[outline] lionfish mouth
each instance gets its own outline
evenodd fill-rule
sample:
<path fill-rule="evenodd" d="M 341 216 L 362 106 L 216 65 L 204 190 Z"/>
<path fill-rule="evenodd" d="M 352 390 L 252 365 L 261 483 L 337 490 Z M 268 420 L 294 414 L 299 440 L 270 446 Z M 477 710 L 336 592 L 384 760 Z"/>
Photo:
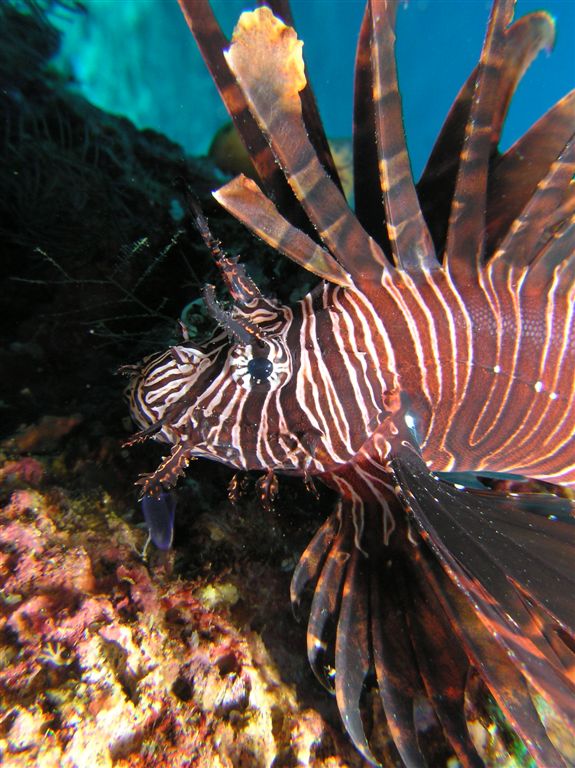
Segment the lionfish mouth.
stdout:
<path fill-rule="evenodd" d="M 174 507 L 162 495 L 198 452 L 234 466 L 264 471 L 259 487 L 267 498 L 276 492 L 275 469 L 317 475 L 338 493 L 338 504 L 306 548 L 292 578 L 291 597 L 296 608 L 309 593 L 308 656 L 316 676 L 335 696 L 347 733 L 368 762 L 423 767 L 436 760 L 417 713 L 424 702 L 439 750 L 469 767 L 484 765 L 466 719 L 471 704 L 495 702 L 537 765 L 555 768 L 575 763 L 572 743 L 556 734 L 575 732 L 575 503 L 560 493 L 528 493 L 515 485 L 501 490 L 450 484 L 435 473 L 448 471 L 507 472 L 569 486 L 575 484 L 575 184 L 575 90 L 562 99 L 504 154 L 497 148 L 512 92 L 533 59 L 554 40 L 554 21 L 541 11 L 513 21 L 513 0 L 494 0 L 480 59 L 454 100 L 419 183 L 413 182 L 404 134 L 394 49 L 397 0 L 368 0 L 356 56 L 354 127 L 354 211 L 348 206 L 310 88 L 287 0 L 269 0 L 268 6 L 242 14 L 230 43 L 222 33 L 207 0 L 178 0 L 207 65 L 252 159 L 259 183 L 239 175 L 213 194 L 220 204 L 267 243 L 322 280 L 296 307 L 284 307 L 261 293 L 239 263 L 225 254 L 192 201 L 192 216 L 216 262 L 233 302 L 230 312 L 219 305 L 210 287 L 205 293 L 207 308 L 222 328 L 223 339 L 202 356 L 184 343 L 143 362 L 131 385 L 131 407 L 144 429 L 135 440 L 153 436 L 172 444 L 171 453 L 141 485 L 171 521 Z M 367 713 L 367 686 L 377 692 L 378 712 Z M 169 526 L 159 526 L 158 541 L 170 543 Z M 558 728 L 552 727 L 543 707 L 552 709 Z"/>

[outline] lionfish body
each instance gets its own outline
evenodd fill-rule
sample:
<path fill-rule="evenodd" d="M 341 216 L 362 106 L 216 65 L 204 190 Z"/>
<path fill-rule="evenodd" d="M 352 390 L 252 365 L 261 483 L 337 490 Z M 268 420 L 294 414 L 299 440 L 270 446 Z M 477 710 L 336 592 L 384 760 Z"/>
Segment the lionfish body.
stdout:
<path fill-rule="evenodd" d="M 497 150 L 502 123 L 516 83 L 539 50 L 553 42 L 553 24 L 546 14 L 537 12 L 512 23 L 512 1 L 495 0 L 480 61 L 455 100 L 418 186 L 412 181 L 403 132 L 394 56 L 395 1 L 369 0 L 358 43 L 354 134 L 355 213 L 346 205 L 306 78 L 297 35 L 266 7 L 242 15 L 230 45 L 221 32 L 206 0 L 179 1 L 225 102 L 251 154 L 262 187 L 240 175 L 214 194 L 219 202 L 263 239 L 323 280 L 293 308 L 263 296 L 238 263 L 221 252 L 199 211 L 196 220 L 216 259 L 233 301 L 233 311 L 223 310 L 208 287 L 205 303 L 223 329 L 200 349 L 187 342 L 144 360 L 130 386 L 132 413 L 146 436 L 173 444 L 172 451 L 155 473 L 141 481 L 147 494 L 174 483 L 193 456 L 211 457 L 240 470 L 264 470 L 263 490 L 273 485 L 273 470 L 318 477 L 339 492 L 339 503 L 303 554 L 292 580 L 292 600 L 298 605 L 307 587 L 314 588 L 308 631 L 308 655 L 316 675 L 334 692 L 347 730 L 366 759 L 377 761 L 364 728 L 360 699 L 367 682 L 375 681 L 394 747 L 383 757 L 413 766 L 425 766 L 425 740 L 418 735 L 417 704 L 427 700 L 446 739 L 463 765 L 483 765 L 466 728 L 465 701 L 472 692 L 490 692 L 539 765 L 562 766 L 575 759 L 549 737 L 533 701 L 546 699 L 568 729 L 574 725 L 573 503 L 555 494 L 506 493 L 453 486 L 434 473 L 450 471 L 511 472 L 564 485 L 575 484 L 575 338 L 574 334 L 575 244 L 575 91 L 559 102 L 504 155 Z M 268 5 L 290 24 L 288 4 L 278 0 Z"/>

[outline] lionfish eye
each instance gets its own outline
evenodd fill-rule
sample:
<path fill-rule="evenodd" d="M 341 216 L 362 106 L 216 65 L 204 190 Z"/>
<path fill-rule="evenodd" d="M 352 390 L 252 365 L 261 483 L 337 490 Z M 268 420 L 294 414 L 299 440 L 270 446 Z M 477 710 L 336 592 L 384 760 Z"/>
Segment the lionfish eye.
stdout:
<path fill-rule="evenodd" d="M 253 380 L 257 383 L 267 380 L 270 376 L 273 370 L 273 364 L 268 358 L 262 357 L 253 357 L 247 364 L 247 370 Z"/>
<path fill-rule="evenodd" d="M 272 391 L 282 387 L 292 376 L 291 357 L 283 342 L 276 338 L 266 338 L 265 350 L 257 343 L 246 345 L 236 345 L 230 350 L 229 363 L 229 369 L 233 380 L 248 391 L 253 387 L 262 384 L 266 385 L 267 390 Z"/>

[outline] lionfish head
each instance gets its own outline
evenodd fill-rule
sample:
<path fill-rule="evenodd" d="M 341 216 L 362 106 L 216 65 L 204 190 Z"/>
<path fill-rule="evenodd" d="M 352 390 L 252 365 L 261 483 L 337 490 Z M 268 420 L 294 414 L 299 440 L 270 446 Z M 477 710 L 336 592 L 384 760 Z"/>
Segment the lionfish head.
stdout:
<path fill-rule="evenodd" d="M 182 468 L 192 456 L 213 458 L 239 469 L 253 469 L 253 458 L 260 450 L 273 457 L 281 466 L 295 460 L 295 446 L 284 441 L 288 429 L 280 405 L 280 397 L 295 398 L 294 361 L 286 339 L 294 321 L 291 309 L 257 295 L 244 302 L 234 302 L 232 309 L 224 309 L 216 299 L 214 286 L 207 286 L 204 295 L 207 307 L 218 323 L 218 330 L 200 347 L 189 340 L 148 357 L 134 370 L 127 391 L 132 417 L 141 430 L 132 441 L 149 437 L 182 447 Z M 277 435 L 273 445 L 258 446 L 261 418 L 264 409 L 267 415 L 266 434 Z M 159 484 L 172 486 L 180 469 L 170 465 L 156 479 Z"/>
<path fill-rule="evenodd" d="M 352 392 L 358 388 L 358 376 L 351 370 L 335 370 L 329 359 L 341 350 L 333 350 L 333 327 L 341 323 L 340 344 L 355 343 L 344 327 L 342 312 L 359 299 L 336 285 L 322 284 L 292 308 L 263 295 L 235 258 L 227 256 L 210 232 L 204 217 L 195 202 L 192 206 L 197 225 L 213 255 L 232 300 L 229 308 L 218 302 L 214 285 L 205 286 L 204 299 L 208 312 L 218 323 L 218 331 L 200 347 L 188 340 L 144 359 L 140 365 L 129 370 L 132 376 L 127 391 L 132 417 L 141 429 L 129 444 L 151 437 L 176 447 L 155 473 L 140 480 L 146 494 L 155 494 L 174 484 L 192 457 L 210 457 L 239 470 L 278 470 L 305 475 L 323 472 L 349 460 L 385 417 L 384 393 L 385 384 L 380 366 L 373 368 L 378 381 L 361 383 L 371 391 L 352 420 L 340 414 L 342 429 L 333 431 L 326 422 L 326 402 L 337 411 L 338 404 L 359 402 Z M 316 376 L 318 370 L 324 370 L 323 378 Z"/>

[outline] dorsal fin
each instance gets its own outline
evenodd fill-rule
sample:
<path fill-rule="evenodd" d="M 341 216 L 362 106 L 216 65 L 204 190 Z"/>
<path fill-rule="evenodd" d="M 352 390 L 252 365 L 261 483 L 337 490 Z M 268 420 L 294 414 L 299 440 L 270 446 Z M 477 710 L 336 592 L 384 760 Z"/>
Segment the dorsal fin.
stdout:
<path fill-rule="evenodd" d="M 542 117 L 502 156 L 495 162 L 489 181 L 487 212 L 487 254 L 492 253 L 507 233 L 512 223 L 520 214 L 535 193 L 537 186 L 548 174 L 552 165 L 561 154 L 573 133 L 575 124 L 575 89 L 557 103 Z"/>
<path fill-rule="evenodd" d="M 569 141 L 544 178 L 538 185 L 535 192 L 519 216 L 513 223 L 497 251 L 490 261 L 489 268 L 495 270 L 513 266 L 521 268 L 529 265 L 554 235 L 555 230 L 572 214 L 575 203 L 575 190 L 570 186 L 575 173 L 575 131 Z M 556 265 L 550 265 L 551 269 Z"/>
<path fill-rule="evenodd" d="M 383 248 L 386 253 L 391 252 L 386 226 L 385 213 L 379 178 L 377 148 L 375 138 L 375 118 L 373 98 L 373 75 L 371 63 L 371 16 L 368 3 L 366 3 L 356 51 L 354 89 L 353 126 L 353 141 L 354 197 L 356 215 L 361 223 Z"/>
<path fill-rule="evenodd" d="M 223 53 L 229 44 L 218 23 L 208 0 L 178 0 L 188 25 L 197 42 L 200 51 L 237 130 L 249 152 L 251 160 L 266 192 L 271 196 L 283 215 L 296 225 L 307 227 L 307 222 L 293 193 L 276 163 L 274 157 L 257 124 L 248 109 L 243 95 L 227 65 Z"/>
<path fill-rule="evenodd" d="M 309 138 L 315 150 L 322 165 L 330 177 L 343 193 L 343 188 L 324 129 L 313 90 L 308 82 L 300 94 L 303 118 Z M 286 25 L 295 28 L 289 0 L 266 0 L 266 4 L 270 7 L 273 13 L 284 21 Z"/>
<path fill-rule="evenodd" d="M 452 201 L 471 103 L 478 72 L 476 67 L 461 88 L 445 120 L 417 186 L 418 194 L 438 252 L 443 250 L 450 207 Z M 519 19 L 506 31 L 504 51 L 497 86 L 497 99 L 493 106 L 491 144 L 490 155 L 495 154 L 510 101 L 522 76 L 541 50 L 550 48 L 554 40 L 555 30 L 552 18 L 546 12 L 535 12 Z M 503 197 L 502 206 L 506 211 L 515 199 L 515 188 L 512 195 Z M 493 187 L 490 174 L 488 194 Z M 491 252 L 488 244 L 486 253 Z"/>
<path fill-rule="evenodd" d="M 227 210 L 264 241 L 309 271 L 330 282 L 344 286 L 350 286 L 352 281 L 345 271 L 330 253 L 303 232 L 295 228 L 284 218 L 279 213 L 272 203 L 252 180 L 244 176 L 240 175 L 214 193 L 215 199 Z"/>
<path fill-rule="evenodd" d="M 379 246 L 365 231 L 348 206 L 342 193 L 325 172 L 308 137 L 303 120 L 299 93 L 306 85 L 301 49 L 302 45 L 294 31 L 274 16 L 268 8 L 263 7 L 251 12 L 243 13 L 234 32 L 231 48 L 224 55 L 241 89 L 251 112 L 265 136 L 292 189 L 327 248 L 350 273 L 354 280 L 379 279 L 389 265 Z"/>
<path fill-rule="evenodd" d="M 575 212 L 566 218 L 552 235 L 531 264 L 526 281 L 526 287 L 539 291 L 547 289 L 552 281 L 557 271 L 557 282 L 556 295 L 566 294 L 569 290 L 572 294 L 575 290 L 574 278 L 575 252 Z"/>
<path fill-rule="evenodd" d="M 395 264 L 404 269 L 416 269 L 428 271 L 439 268 L 432 240 L 421 211 L 412 176 L 403 127 L 402 112 L 395 58 L 395 20 L 398 3 L 394 0 L 370 0 L 371 38 L 373 85 L 374 119 L 380 181 L 387 221 L 387 231 Z"/>
<path fill-rule="evenodd" d="M 514 0 L 501 0 L 493 5 L 478 68 L 472 103 L 467 123 L 448 228 L 444 263 L 457 283 L 476 282 L 478 271 L 483 263 L 485 243 L 485 210 L 489 164 L 492 147 L 491 121 L 498 95 L 498 80 L 504 58 L 505 31 L 512 18 Z"/>

